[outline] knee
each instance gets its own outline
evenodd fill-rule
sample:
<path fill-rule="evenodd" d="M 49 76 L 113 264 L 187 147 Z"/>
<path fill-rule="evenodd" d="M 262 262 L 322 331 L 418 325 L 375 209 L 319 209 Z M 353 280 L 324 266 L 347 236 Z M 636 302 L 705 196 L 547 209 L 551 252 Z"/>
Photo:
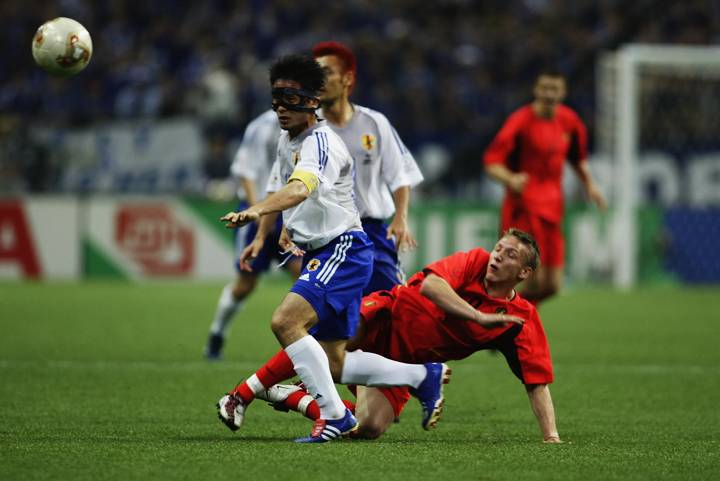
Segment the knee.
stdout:
<path fill-rule="evenodd" d="M 275 310 L 271 319 L 271 329 L 273 333 L 277 336 L 281 336 L 285 333 L 292 328 L 292 318 L 288 316 L 284 309 L 281 306 Z"/>
<path fill-rule="evenodd" d="M 233 286 L 232 291 L 233 296 L 236 301 L 240 301 L 252 293 L 255 287 L 256 283 L 256 279 L 251 276 L 240 276 L 236 281 Z"/>
<path fill-rule="evenodd" d="M 371 418 L 372 419 L 361 420 L 357 435 L 358 438 L 367 439 L 376 439 L 386 432 L 389 426 L 387 424 Z"/>

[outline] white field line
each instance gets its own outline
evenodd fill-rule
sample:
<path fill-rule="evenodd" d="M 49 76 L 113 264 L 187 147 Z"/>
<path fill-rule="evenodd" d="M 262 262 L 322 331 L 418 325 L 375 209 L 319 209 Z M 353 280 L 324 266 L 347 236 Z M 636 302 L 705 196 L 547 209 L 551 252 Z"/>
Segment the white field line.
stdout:
<path fill-rule="evenodd" d="M 262 360 L 237 362 L 227 361 L 215 363 L 200 360 L 196 361 L 145 361 L 129 360 L 125 361 L 117 360 L 112 361 L 92 360 L 22 360 L 0 359 L 0 369 L 44 368 L 74 370 L 127 370 L 164 372 L 173 371 L 184 371 L 233 370 L 254 371 L 262 365 Z M 720 366 L 687 364 L 572 364 L 563 363 L 554 365 L 556 370 L 562 372 L 571 372 L 576 371 L 602 373 L 648 374 L 656 374 L 660 375 L 675 374 L 720 375 Z M 481 371 L 497 369 L 497 366 L 474 362 L 462 361 L 452 363 L 452 369 L 463 371 Z"/>

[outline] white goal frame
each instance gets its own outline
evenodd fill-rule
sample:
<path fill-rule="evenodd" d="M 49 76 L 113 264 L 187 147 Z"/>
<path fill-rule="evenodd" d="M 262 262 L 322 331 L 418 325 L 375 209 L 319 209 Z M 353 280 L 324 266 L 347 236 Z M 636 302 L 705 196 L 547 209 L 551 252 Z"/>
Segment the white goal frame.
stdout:
<path fill-rule="evenodd" d="M 693 46 L 630 44 L 620 48 L 617 52 L 602 57 L 599 64 L 596 88 L 598 109 L 613 103 L 614 125 L 610 127 L 614 138 L 606 152 L 613 158 L 612 191 L 611 201 L 614 214 L 612 234 L 613 257 L 612 278 L 613 285 L 622 289 L 628 289 L 636 285 L 638 268 L 638 233 L 637 222 L 638 200 L 637 191 L 639 187 L 636 166 L 639 157 L 640 113 L 639 79 L 642 66 L 684 68 L 718 69 L 718 78 L 720 82 L 720 47 L 710 46 Z M 614 70 L 614 79 L 607 76 L 608 69 Z M 602 122 L 598 122 L 598 128 L 603 129 Z M 602 144 L 601 131 L 598 136 Z"/>

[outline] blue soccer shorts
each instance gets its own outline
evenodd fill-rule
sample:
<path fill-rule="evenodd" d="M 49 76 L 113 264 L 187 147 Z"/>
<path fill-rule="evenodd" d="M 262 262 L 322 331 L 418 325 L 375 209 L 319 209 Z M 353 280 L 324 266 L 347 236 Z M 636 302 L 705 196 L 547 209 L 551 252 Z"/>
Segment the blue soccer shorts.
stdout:
<path fill-rule="evenodd" d="M 316 250 L 306 252 L 303 258 L 302 272 L 290 290 L 301 296 L 311 304 L 319 319 L 318 323 L 310 329 L 309 333 L 319 340 L 335 340 L 348 339 L 355 334 L 359 320 L 359 312 L 363 291 L 371 276 L 373 261 L 373 246 L 363 231 L 353 231 L 342 234 L 326 245 Z"/>
<path fill-rule="evenodd" d="M 387 226 L 383 221 L 366 218 L 362 220 L 363 228 L 374 247 L 374 256 L 373 271 L 371 279 L 363 291 L 363 295 L 382 290 L 391 290 L 394 286 L 405 282 L 405 276 L 400 264 L 397 253 L 397 247 L 394 239 L 387 239 Z"/>

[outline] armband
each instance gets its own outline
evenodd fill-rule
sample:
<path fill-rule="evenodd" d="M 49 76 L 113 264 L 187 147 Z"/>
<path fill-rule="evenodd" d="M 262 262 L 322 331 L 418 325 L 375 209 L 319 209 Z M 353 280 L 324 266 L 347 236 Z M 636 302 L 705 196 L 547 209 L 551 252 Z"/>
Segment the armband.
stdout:
<path fill-rule="evenodd" d="M 289 183 L 292 180 L 298 180 L 302 182 L 306 187 L 311 194 L 318 186 L 318 178 L 315 174 L 299 170 L 295 170 L 292 174 L 288 180 Z"/>

